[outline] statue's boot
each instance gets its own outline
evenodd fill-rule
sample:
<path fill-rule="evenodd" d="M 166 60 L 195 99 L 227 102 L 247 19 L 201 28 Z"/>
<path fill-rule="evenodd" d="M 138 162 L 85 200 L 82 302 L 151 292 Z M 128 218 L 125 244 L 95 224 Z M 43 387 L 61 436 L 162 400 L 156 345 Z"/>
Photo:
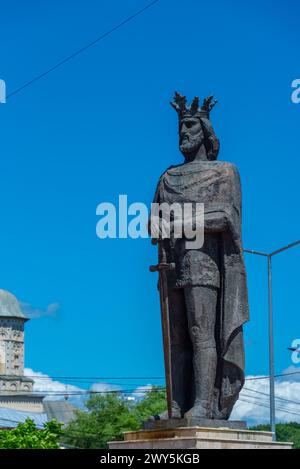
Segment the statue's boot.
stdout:
<path fill-rule="evenodd" d="M 210 403 L 209 401 L 195 401 L 194 407 L 184 414 L 185 419 L 186 418 L 202 418 L 209 419 L 211 418 L 211 414 Z"/>
<path fill-rule="evenodd" d="M 203 418 L 212 419 L 213 411 L 214 391 L 214 387 L 216 372 L 217 355 L 215 346 L 209 345 L 203 348 L 199 348 L 194 354 L 193 365 L 194 363 L 195 385 L 195 399 L 194 406 L 183 416 L 186 418 Z"/>
<path fill-rule="evenodd" d="M 171 417 L 175 419 L 181 419 L 182 417 L 181 409 L 180 408 L 176 401 L 172 401 L 172 405 L 171 412 L 172 416 Z M 169 418 L 168 411 L 165 411 L 157 415 L 155 415 L 150 417 L 150 420 L 168 420 Z"/>

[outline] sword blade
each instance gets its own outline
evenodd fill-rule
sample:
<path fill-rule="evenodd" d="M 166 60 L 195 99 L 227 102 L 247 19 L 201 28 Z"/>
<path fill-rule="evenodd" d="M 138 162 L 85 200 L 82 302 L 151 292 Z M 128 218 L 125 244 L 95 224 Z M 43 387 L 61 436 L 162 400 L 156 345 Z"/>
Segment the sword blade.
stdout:
<path fill-rule="evenodd" d="M 172 378 L 171 355 L 170 325 L 169 310 L 169 302 L 168 293 L 167 276 L 165 270 L 160 270 L 159 275 L 159 287 L 160 297 L 161 315 L 162 329 L 163 339 L 164 361 L 165 366 L 166 386 L 167 399 L 168 411 L 169 418 L 172 418 L 172 401 L 173 397 L 172 390 Z"/>

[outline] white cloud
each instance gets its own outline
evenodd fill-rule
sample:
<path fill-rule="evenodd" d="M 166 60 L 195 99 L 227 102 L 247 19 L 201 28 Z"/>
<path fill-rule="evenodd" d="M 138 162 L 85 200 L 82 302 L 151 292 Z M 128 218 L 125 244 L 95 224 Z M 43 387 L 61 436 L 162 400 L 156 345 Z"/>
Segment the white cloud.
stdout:
<path fill-rule="evenodd" d="M 63 383 L 53 379 L 47 375 L 41 372 L 37 372 L 29 368 L 24 368 L 24 375 L 33 379 L 34 380 L 33 391 L 34 392 L 40 393 L 45 395 L 45 399 L 50 400 L 61 400 L 65 399 L 65 396 L 68 396 L 68 402 L 78 407 L 82 408 L 87 399 L 90 397 L 89 391 L 92 391 L 102 393 L 121 390 L 119 386 L 98 382 L 99 383 L 94 383 L 88 388 L 83 388 L 70 384 Z"/>
<path fill-rule="evenodd" d="M 45 394 L 46 399 L 53 400 L 60 400 L 65 398 L 65 396 L 73 393 L 77 394 L 76 397 L 82 397 L 77 395 L 84 394 L 86 393 L 86 390 L 70 384 L 66 384 L 59 381 L 54 380 L 47 375 L 41 372 L 36 372 L 29 368 L 24 368 L 24 375 L 29 377 L 34 380 L 33 391 L 38 393 Z"/>
<path fill-rule="evenodd" d="M 140 400 L 144 398 L 146 396 L 147 392 L 152 391 L 150 390 L 154 387 L 153 386 L 152 384 L 148 384 L 144 386 L 140 386 L 135 389 L 131 396 L 130 395 L 131 400 Z"/>
<path fill-rule="evenodd" d="M 270 418 L 269 405 L 269 379 L 254 379 L 260 376 L 248 376 L 245 386 L 240 395 L 240 397 L 235 406 L 231 418 L 233 420 L 246 420 L 248 424 L 253 425 L 251 424 L 269 423 Z M 299 374 L 294 375 L 284 376 L 275 380 L 276 412 L 276 422 L 300 422 L 300 385 Z M 300 372 L 300 368 L 290 367 L 281 374 L 289 373 Z"/>
<path fill-rule="evenodd" d="M 246 420 L 248 425 L 253 425 L 261 423 L 269 423 L 269 380 L 258 376 L 247 376 L 247 381 L 233 410 L 231 417 L 232 420 Z M 70 384 L 66 384 L 56 380 L 41 372 L 36 372 L 31 369 L 27 368 L 24 371 L 25 376 L 31 376 L 34 380 L 34 391 L 43 393 L 48 400 L 63 399 L 65 395 L 68 395 L 68 401 L 75 406 L 82 408 L 90 395 L 88 391 L 103 393 L 111 391 L 123 391 L 120 386 L 107 383 L 94 383 L 88 388 L 83 388 Z M 275 391 L 276 399 L 276 418 L 277 422 L 289 422 L 294 421 L 300 423 L 300 368 L 292 366 L 284 370 L 282 374 L 291 374 L 276 379 Z M 147 392 L 152 389 L 153 385 L 149 384 L 137 387 L 132 394 L 128 394 L 128 399 L 138 401 L 144 398 Z"/>
<path fill-rule="evenodd" d="M 122 389 L 120 386 L 112 384 L 98 382 L 91 385 L 90 390 L 95 392 L 102 393 L 108 392 L 111 391 L 122 391 Z"/>
<path fill-rule="evenodd" d="M 20 301 L 19 303 L 21 310 L 25 316 L 31 319 L 34 319 L 42 317 L 55 317 L 57 313 L 57 312 L 60 308 L 60 306 L 57 302 L 49 304 L 46 308 L 47 309 L 37 308 L 33 307 L 30 303 L 22 302 Z"/>

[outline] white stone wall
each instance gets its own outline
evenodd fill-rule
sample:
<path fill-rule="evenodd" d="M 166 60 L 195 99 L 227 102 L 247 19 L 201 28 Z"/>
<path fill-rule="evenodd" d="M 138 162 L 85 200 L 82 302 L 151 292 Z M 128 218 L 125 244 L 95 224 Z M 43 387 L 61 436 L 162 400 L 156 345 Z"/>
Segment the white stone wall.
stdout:
<path fill-rule="evenodd" d="M 33 382 L 28 380 L 29 381 L 26 381 L 22 380 L 22 377 L 16 377 L 16 379 L 8 379 L 0 376 L 0 396 L 3 395 L 10 395 L 16 392 L 17 393 L 22 392 L 26 393 L 34 391 L 33 390 Z"/>
<path fill-rule="evenodd" d="M 0 375 L 3 374 L 5 374 L 5 361 L 6 356 L 5 351 L 5 342 L 0 342 Z"/>
<path fill-rule="evenodd" d="M 0 407 L 3 408 L 8 408 L 21 411 L 34 412 L 44 412 L 43 404 L 40 398 L 35 400 L 33 397 L 30 401 L 28 400 L 22 399 L 22 397 L 14 396 L 8 399 L 2 400 L 0 395 Z"/>
<path fill-rule="evenodd" d="M 23 376 L 24 370 L 24 322 L 22 319 L 6 318 L 0 318 L 0 374 L 15 376 Z"/>

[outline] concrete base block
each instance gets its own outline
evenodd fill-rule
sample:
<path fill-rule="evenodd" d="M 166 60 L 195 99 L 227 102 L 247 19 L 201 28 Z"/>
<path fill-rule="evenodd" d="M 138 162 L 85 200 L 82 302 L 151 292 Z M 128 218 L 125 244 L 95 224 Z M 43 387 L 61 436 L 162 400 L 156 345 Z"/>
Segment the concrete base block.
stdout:
<path fill-rule="evenodd" d="M 292 449 L 293 443 L 281 443 L 272 441 L 272 434 L 269 432 L 263 432 L 225 428 L 199 427 L 188 427 L 161 429 L 143 430 L 136 432 L 126 432 L 124 435 L 124 441 L 120 442 L 109 442 L 109 449 L 148 449 L 163 450 L 161 449 L 186 450 L 217 449 Z"/>
<path fill-rule="evenodd" d="M 156 420 L 152 419 L 144 422 L 143 427 L 144 430 L 148 430 L 152 429 L 154 430 L 169 429 L 190 427 L 219 428 L 224 428 L 246 430 L 247 426 L 246 421 L 217 420 L 208 419 L 202 418 L 184 418 L 180 419 L 168 419 Z"/>

